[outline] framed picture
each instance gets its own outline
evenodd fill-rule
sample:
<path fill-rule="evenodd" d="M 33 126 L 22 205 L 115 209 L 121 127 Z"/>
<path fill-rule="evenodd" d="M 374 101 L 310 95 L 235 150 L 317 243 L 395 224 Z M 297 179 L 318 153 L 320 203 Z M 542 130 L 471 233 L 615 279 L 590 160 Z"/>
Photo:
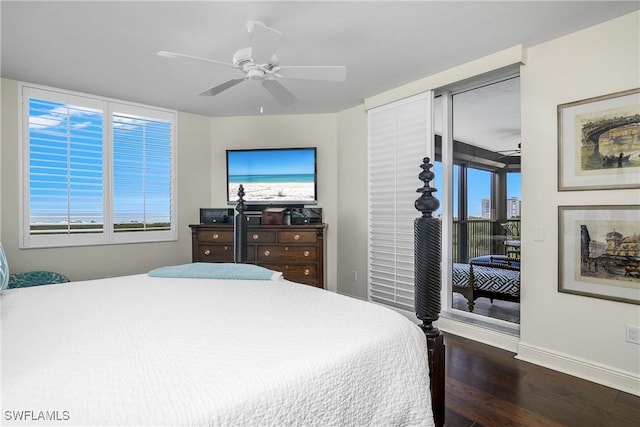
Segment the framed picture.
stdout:
<path fill-rule="evenodd" d="M 640 304 L 640 205 L 616 205 L 614 206 L 559 206 L 558 211 L 559 246 L 558 251 L 559 262 L 558 287 L 559 292 L 569 293 L 635 304 Z"/>
<path fill-rule="evenodd" d="M 558 191 L 640 188 L 640 88 L 630 90 L 564 104 L 557 106 L 558 122 Z"/>

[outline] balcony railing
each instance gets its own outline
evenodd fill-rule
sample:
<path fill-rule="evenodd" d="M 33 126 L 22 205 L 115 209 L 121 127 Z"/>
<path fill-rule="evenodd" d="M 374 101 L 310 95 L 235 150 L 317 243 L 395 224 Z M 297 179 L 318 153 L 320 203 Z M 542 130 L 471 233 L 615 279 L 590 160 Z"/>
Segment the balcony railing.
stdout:
<path fill-rule="evenodd" d="M 453 258 L 454 262 L 466 263 L 470 259 L 477 256 L 492 254 L 500 254 L 507 255 L 507 249 L 504 244 L 507 239 L 513 239 L 514 235 L 519 236 L 520 224 L 520 220 L 510 220 L 505 221 L 514 233 L 509 237 L 501 222 L 488 220 L 477 220 L 473 219 L 464 221 L 453 220 Z"/>

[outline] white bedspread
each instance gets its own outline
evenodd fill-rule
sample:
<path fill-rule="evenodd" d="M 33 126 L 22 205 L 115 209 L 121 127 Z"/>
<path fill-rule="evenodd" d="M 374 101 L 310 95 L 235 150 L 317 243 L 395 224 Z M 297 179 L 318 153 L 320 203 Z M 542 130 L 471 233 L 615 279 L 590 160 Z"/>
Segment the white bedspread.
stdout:
<path fill-rule="evenodd" d="M 281 281 L 230 281 L 207 279 L 151 278 L 144 274 L 127 277 L 7 290 L 1 295 L 2 393 L 2 425 L 235 425 L 342 425 L 432 425 L 425 337 L 416 325 L 389 309 L 312 287 Z"/>

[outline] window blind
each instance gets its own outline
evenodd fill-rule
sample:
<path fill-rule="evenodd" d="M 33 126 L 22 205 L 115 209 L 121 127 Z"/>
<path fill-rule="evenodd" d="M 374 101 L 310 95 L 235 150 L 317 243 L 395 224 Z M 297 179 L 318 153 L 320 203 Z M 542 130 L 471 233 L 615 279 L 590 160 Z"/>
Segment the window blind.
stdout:
<path fill-rule="evenodd" d="M 171 225 L 171 125 L 169 121 L 114 112 L 112 116 L 113 138 L 113 223 L 115 232 L 161 230 L 169 230 Z"/>
<path fill-rule="evenodd" d="M 414 253 L 413 224 L 418 215 L 413 203 L 420 196 L 416 191 L 422 184 L 418 177 L 422 159 L 431 153 L 431 91 L 398 102 L 373 109 L 368 112 L 368 171 L 369 193 L 368 219 L 369 223 L 369 300 L 413 312 L 414 290 Z"/>
<path fill-rule="evenodd" d="M 28 128 L 29 134 L 28 157 L 28 166 L 29 232 L 34 235 L 102 233 L 104 220 L 103 167 L 103 113 L 101 105 L 79 97 L 65 97 L 64 103 L 52 96 L 50 99 L 28 98 Z"/>

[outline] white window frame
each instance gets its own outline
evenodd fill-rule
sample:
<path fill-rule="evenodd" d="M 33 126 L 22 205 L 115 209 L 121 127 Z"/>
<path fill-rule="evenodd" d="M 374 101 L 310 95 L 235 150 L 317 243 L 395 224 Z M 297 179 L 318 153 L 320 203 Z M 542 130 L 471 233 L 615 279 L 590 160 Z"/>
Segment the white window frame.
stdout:
<path fill-rule="evenodd" d="M 32 248 L 99 245 L 176 241 L 178 237 L 177 226 L 178 222 L 177 207 L 177 112 L 172 110 L 44 86 L 21 82 L 18 89 L 19 121 L 19 163 L 20 167 L 19 182 L 20 189 L 19 204 L 20 219 L 19 224 L 19 248 Z M 39 235 L 30 233 L 29 144 L 29 98 L 36 98 L 91 107 L 99 109 L 103 112 L 103 210 L 103 233 L 76 233 Z M 171 131 L 170 230 L 162 230 L 125 232 L 121 231 L 114 232 L 112 205 L 112 150 L 113 138 L 112 119 L 115 112 L 165 120 L 171 123 Z"/>

